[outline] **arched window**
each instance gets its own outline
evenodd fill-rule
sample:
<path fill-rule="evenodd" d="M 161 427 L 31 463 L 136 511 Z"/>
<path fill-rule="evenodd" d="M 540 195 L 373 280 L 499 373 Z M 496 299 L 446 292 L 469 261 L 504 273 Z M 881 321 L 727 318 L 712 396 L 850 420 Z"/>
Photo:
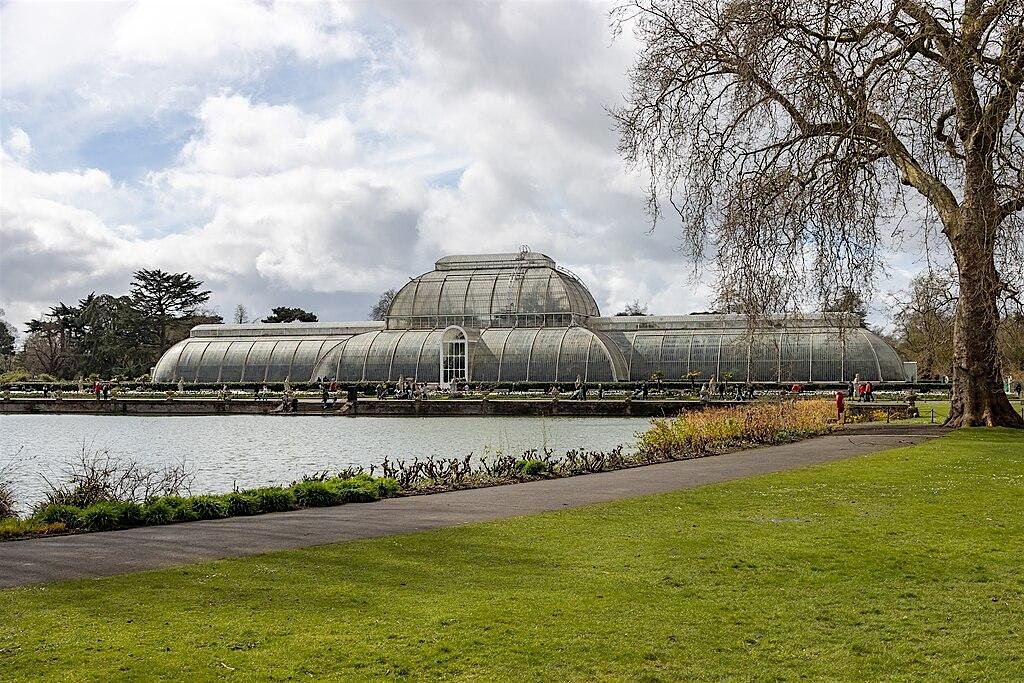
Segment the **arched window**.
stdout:
<path fill-rule="evenodd" d="M 453 383 L 464 382 L 468 381 L 467 342 L 465 334 L 460 328 L 453 327 L 445 330 L 441 338 L 440 355 L 440 378 L 442 386 L 447 386 Z"/>

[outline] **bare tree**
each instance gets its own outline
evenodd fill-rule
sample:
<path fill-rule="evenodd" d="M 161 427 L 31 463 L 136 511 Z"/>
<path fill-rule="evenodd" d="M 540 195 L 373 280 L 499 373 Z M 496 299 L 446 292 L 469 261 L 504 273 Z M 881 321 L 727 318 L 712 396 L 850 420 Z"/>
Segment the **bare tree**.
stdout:
<path fill-rule="evenodd" d="M 623 310 L 616 313 L 615 316 L 644 316 L 648 315 L 648 306 L 646 302 L 642 302 L 638 299 L 634 299 L 633 301 L 626 304 Z"/>
<path fill-rule="evenodd" d="M 377 302 L 371 309 L 369 313 L 370 320 L 379 321 L 385 321 L 392 302 L 397 293 L 396 289 L 392 288 L 383 292 Z"/>
<path fill-rule="evenodd" d="M 1024 380 L 1024 314 L 1016 313 L 1006 318 L 1000 326 L 998 342 L 1001 366 L 1004 374 L 1015 377 L 1014 385 Z M 1015 389 L 1011 385 L 1011 392 L 1016 393 Z"/>
<path fill-rule="evenodd" d="M 918 363 L 919 377 L 938 377 L 950 374 L 953 361 L 952 357 L 953 341 L 952 328 L 956 307 L 956 273 L 935 271 L 921 274 L 912 279 L 908 292 L 893 293 L 893 321 L 895 325 L 895 346 L 903 356 Z"/>
<path fill-rule="evenodd" d="M 34 320 L 29 322 L 28 333 L 21 352 L 21 363 L 27 371 L 33 374 L 47 374 L 57 378 L 69 376 L 73 369 L 78 355 L 78 349 L 68 330 L 55 322 L 44 320 Z"/>
<path fill-rule="evenodd" d="M 238 304 L 235 309 L 233 317 L 233 322 L 236 324 L 244 324 L 250 322 L 250 318 L 248 310 L 244 304 Z"/>
<path fill-rule="evenodd" d="M 1024 141 L 1021 85 L 1024 80 L 1024 11 L 1021 0 L 680 0 L 638 0 L 615 10 L 616 27 L 633 29 L 644 45 L 631 72 L 632 87 L 625 105 L 614 112 L 624 158 L 650 172 L 649 210 L 656 222 L 663 204 L 671 205 L 682 221 L 684 241 L 696 262 L 711 256 L 722 273 L 743 273 L 732 284 L 756 290 L 741 300 L 760 300 L 768 290 L 780 305 L 795 306 L 807 290 L 828 301 L 844 289 L 868 290 L 876 274 L 881 238 L 887 229 L 903 230 L 911 209 L 924 206 L 915 235 L 949 246 L 958 269 L 959 292 L 954 329 L 954 389 L 949 425 L 1024 425 L 1004 394 L 997 363 L 998 296 L 1021 277 L 1022 209 L 1024 205 Z"/>

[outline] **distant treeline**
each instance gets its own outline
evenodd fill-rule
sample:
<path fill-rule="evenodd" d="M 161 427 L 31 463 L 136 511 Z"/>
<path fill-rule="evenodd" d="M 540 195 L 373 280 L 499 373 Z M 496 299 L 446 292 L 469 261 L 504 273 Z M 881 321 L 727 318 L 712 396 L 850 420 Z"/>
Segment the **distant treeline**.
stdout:
<path fill-rule="evenodd" d="M 126 295 L 91 293 L 74 304 L 59 302 L 42 315 L 25 323 L 26 338 L 20 349 L 15 349 L 14 330 L 5 322 L 1 347 L 5 374 L 67 379 L 95 376 L 106 378 L 143 378 L 165 350 L 188 335 L 190 329 L 196 324 L 224 322 L 221 317 L 203 308 L 210 298 L 210 291 L 202 289 L 203 283 L 187 273 L 172 273 L 143 269 L 135 272 Z"/>
<path fill-rule="evenodd" d="M 91 293 L 71 306 L 61 301 L 38 318 L 25 322 L 25 342 L 17 349 L 16 329 L 0 315 L 0 384 L 32 378 L 43 380 L 68 380 L 94 377 L 106 379 L 147 380 L 149 371 L 166 350 L 186 337 L 195 325 L 224 323 L 222 316 L 206 308 L 211 292 L 202 288 L 203 282 L 188 274 L 143 269 L 136 271 L 125 295 Z M 316 322 L 318 317 L 302 308 L 275 307 L 269 316 L 262 319 L 263 323 Z M 236 308 L 233 323 L 249 323 L 247 310 L 241 304 Z"/>

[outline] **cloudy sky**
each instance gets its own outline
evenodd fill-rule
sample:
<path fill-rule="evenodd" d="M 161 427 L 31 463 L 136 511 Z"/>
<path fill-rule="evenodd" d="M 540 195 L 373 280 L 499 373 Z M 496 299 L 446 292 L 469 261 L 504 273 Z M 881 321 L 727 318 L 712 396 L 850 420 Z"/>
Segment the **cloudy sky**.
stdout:
<path fill-rule="evenodd" d="M 651 232 L 643 208 L 643 179 L 623 167 L 605 108 L 621 102 L 636 44 L 628 34 L 612 40 L 605 4 L 550 2 L 367 2 L 358 4 L 177 2 L 97 3 L 7 2 L 1 6 L 2 182 L 0 186 L 0 306 L 16 324 L 38 315 L 57 300 L 73 301 L 93 291 L 123 294 L 136 268 L 190 271 L 213 289 L 212 307 L 228 319 L 239 302 L 261 317 L 274 305 L 302 306 L 326 320 L 362 320 L 380 292 L 424 271 L 442 254 L 517 250 L 522 243 L 548 254 L 586 280 L 606 314 L 635 299 L 648 302 L 653 313 L 683 313 L 707 307 L 711 288 L 683 261 L 671 222 Z M 890 276 L 901 282 L 915 266 L 907 259 Z"/>

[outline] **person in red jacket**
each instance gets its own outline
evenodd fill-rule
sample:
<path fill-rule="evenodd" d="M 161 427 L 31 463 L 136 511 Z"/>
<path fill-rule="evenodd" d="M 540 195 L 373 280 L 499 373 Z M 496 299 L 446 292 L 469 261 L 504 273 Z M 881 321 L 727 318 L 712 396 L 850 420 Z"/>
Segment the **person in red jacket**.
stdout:
<path fill-rule="evenodd" d="M 845 400 L 843 391 L 836 391 L 836 398 L 837 420 L 844 423 Z"/>

